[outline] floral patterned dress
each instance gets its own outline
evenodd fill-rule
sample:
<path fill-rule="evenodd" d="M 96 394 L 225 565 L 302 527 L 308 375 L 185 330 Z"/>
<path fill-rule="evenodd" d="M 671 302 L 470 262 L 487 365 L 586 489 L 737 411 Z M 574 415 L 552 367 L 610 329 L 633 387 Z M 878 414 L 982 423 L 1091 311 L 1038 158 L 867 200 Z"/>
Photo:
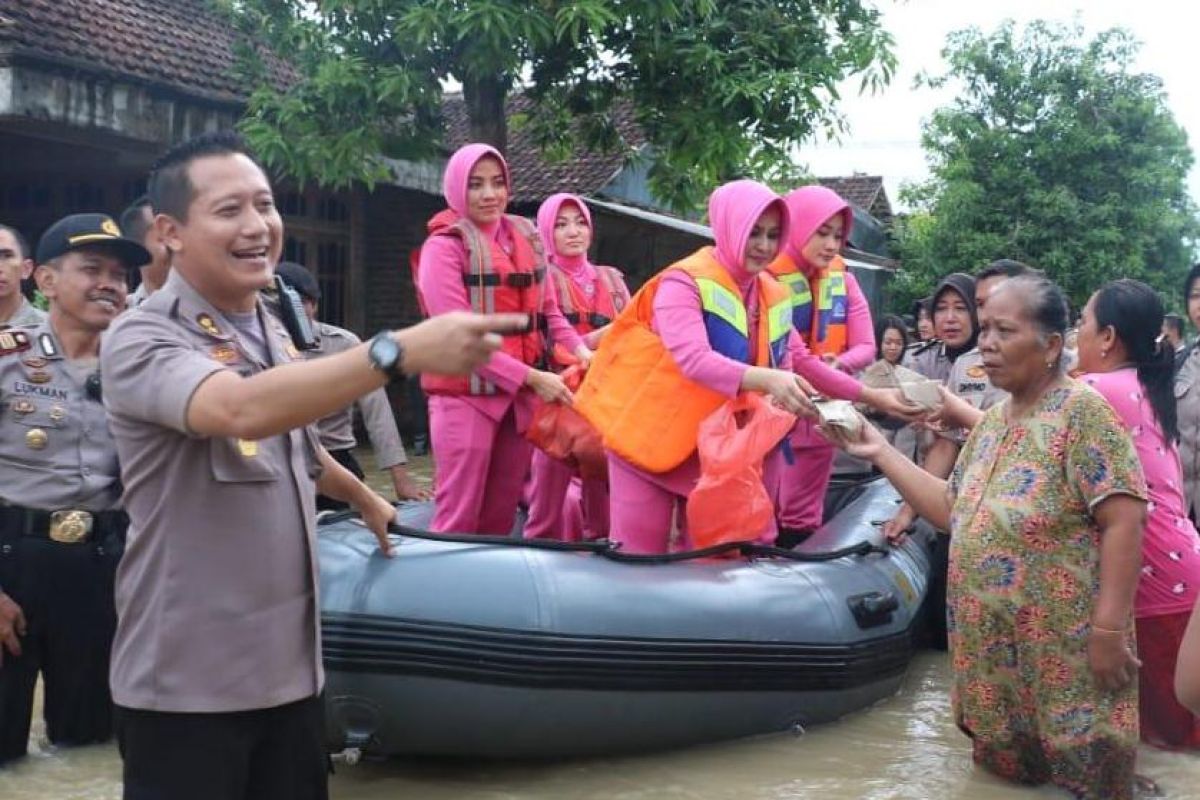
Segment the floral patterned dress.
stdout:
<path fill-rule="evenodd" d="M 1099 534 L 1088 512 L 1105 498 L 1120 493 L 1145 499 L 1146 487 L 1129 435 L 1103 398 L 1075 380 L 1046 392 L 1037 407 L 1018 420 L 1007 421 L 1009 400 L 990 409 L 965 444 L 950 480 L 952 530 L 948 595 L 950 642 L 954 672 L 954 708 L 958 724 L 973 740 L 975 761 L 1004 777 L 1024 783 L 1054 783 L 1080 798 L 1132 798 L 1138 727 L 1137 682 L 1114 694 L 1097 687 L 1087 661 L 1091 614 L 1099 587 Z"/>

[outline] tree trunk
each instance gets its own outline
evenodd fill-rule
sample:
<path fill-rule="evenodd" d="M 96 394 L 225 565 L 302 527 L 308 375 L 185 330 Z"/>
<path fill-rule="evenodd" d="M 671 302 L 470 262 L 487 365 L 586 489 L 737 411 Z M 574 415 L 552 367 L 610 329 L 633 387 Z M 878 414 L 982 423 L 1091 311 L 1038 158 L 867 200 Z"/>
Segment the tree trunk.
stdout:
<path fill-rule="evenodd" d="M 504 106 L 509 82 L 507 78 L 498 74 L 493 74 L 485 76 L 465 78 L 463 82 L 464 97 L 467 111 L 470 141 L 490 144 L 505 155 L 507 150 L 507 123 Z"/>

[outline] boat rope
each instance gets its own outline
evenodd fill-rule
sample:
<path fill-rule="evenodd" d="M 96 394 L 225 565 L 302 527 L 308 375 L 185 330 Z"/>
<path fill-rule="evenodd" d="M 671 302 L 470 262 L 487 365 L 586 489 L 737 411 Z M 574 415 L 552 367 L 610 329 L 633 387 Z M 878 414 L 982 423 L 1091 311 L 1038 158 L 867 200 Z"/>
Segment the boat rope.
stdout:
<path fill-rule="evenodd" d="M 586 552 L 621 563 L 649 565 L 673 563 L 735 554 L 745 558 L 768 558 L 808 563 L 831 561 L 852 556 L 863 557 L 873 554 L 888 555 L 888 549 L 867 541 L 826 552 L 803 552 L 751 542 L 728 542 L 700 549 L 664 554 L 635 554 L 622 552 L 618 544 L 605 539 L 591 541 L 571 542 L 489 535 L 437 533 L 392 523 L 387 528 L 390 534 L 432 541 L 567 552 Z M 360 517 L 354 510 L 348 510 L 322 516 L 321 525 Z"/>

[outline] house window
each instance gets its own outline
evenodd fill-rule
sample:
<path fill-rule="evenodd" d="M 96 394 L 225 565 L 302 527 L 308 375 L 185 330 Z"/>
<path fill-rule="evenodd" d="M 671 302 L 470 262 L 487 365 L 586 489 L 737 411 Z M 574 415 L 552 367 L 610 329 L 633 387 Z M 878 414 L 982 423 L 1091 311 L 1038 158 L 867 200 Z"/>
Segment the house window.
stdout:
<path fill-rule="evenodd" d="M 85 181 L 73 181 L 64 185 L 63 204 L 66 213 L 84 213 L 105 208 L 105 192 L 103 188 Z"/>
<path fill-rule="evenodd" d="M 349 273 L 350 229 L 349 203 L 340 195 L 309 188 L 303 190 L 285 186 L 277 195 L 278 206 L 284 218 L 285 235 L 283 259 L 301 264 L 314 273 L 322 294 L 318 313 L 319 319 L 344 328 L 348 303 L 347 282 Z"/>
<path fill-rule="evenodd" d="M 307 266 L 307 242 L 298 240 L 295 236 L 289 235 L 285 238 L 283 253 L 283 260 L 292 262 Z"/>
<path fill-rule="evenodd" d="M 147 181 L 144 177 L 134 180 L 127 180 L 121 184 L 122 208 L 126 207 L 134 201 L 146 193 L 147 187 Z"/>

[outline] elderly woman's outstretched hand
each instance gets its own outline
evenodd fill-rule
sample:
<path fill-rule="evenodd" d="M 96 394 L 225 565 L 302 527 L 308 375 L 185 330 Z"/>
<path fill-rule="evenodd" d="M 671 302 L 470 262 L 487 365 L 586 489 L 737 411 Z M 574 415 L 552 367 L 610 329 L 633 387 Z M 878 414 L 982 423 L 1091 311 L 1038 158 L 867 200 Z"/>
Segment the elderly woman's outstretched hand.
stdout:
<path fill-rule="evenodd" d="M 886 415 L 909 422 L 915 422 L 922 418 L 927 412 L 924 408 L 907 400 L 899 389 L 889 388 L 876 388 L 864 386 L 860 397 L 860 401 L 869 405 Z"/>
<path fill-rule="evenodd" d="M 943 386 L 939 390 L 943 403 L 940 408 L 927 416 L 925 421 L 931 429 L 951 427 L 956 428 L 972 429 L 983 418 L 983 413 L 970 403 L 954 394 Z"/>
<path fill-rule="evenodd" d="M 881 432 L 874 426 L 861 419 L 857 435 L 851 436 L 844 428 L 825 425 L 820 426 L 820 431 L 823 436 L 852 456 L 873 462 L 889 445 Z"/>

